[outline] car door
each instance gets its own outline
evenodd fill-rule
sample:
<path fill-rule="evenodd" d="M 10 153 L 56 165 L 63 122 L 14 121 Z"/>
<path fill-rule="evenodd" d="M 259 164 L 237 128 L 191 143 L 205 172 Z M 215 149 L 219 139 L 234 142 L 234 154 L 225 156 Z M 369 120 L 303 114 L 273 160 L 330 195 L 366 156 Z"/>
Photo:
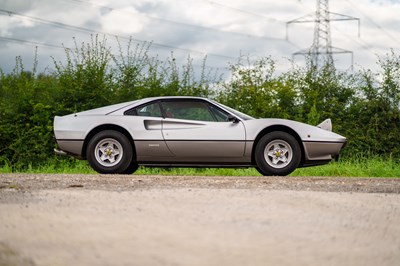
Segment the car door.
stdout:
<path fill-rule="evenodd" d="M 216 106 L 204 100 L 192 99 L 180 99 L 178 100 L 166 100 L 161 102 L 161 104 L 165 119 L 162 122 L 162 133 L 168 148 L 180 161 L 202 161 L 206 162 L 213 161 L 227 161 L 227 158 L 243 157 L 245 148 L 245 130 L 242 122 L 238 120 L 228 122 L 230 115 Z"/>
<path fill-rule="evenodd" d="M 129 120 L 129 124 L 134 136 L 133 135 L 137 159 L 139 161 L 151 162 L 156 161 L 168 160 L 168 158 L 174 156 L 168 148 L 164 140 L 161 129 L 162 129 L 162 122 L 163 118 L 159 103 L 158 101 L 154 101 L 138 106 L 127 111 L 124 114 L 135 118 Z"/>

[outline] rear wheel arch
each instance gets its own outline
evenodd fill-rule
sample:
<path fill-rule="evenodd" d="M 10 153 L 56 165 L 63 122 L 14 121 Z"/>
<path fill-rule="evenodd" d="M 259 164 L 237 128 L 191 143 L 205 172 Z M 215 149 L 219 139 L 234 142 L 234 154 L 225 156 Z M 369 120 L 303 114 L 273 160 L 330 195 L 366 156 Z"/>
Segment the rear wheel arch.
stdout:
<path fill-rule="evenodd" d="M 133 151 L 134 160 L 136 160 L 136 150 L 133 138 L 129 132 L 124 128 L 120 126 L 112 124 L 105 124 L 92 129 L 86 137 L 82 148 L 82 157 L 86 159 L 87 159 L 87 155 L 86 153 L 87 147 L 91 139 L 98 133 L 102 131 L 108 130 L 112 130 L 117 131 L 125 135 L 128 139 L 131 144 Z"/>
<path fill-rule="evenodd" d="M 287 133 L 293 136 L 297 141 L 300 147 L 301 151 L 301 158 L 300 165 L 304 164 L 305 153 L 301 138 L 300 137 L 292 128 L 282 125 L 275 125 L 263 129 L 257 136 L 253 144 L 252 151 L 252 164 L 256 165 L 255 155 L 255 151 L 258 143 L 260 141 L 262 137 L 269 133 L 277 131 L 282 131 Z"/>

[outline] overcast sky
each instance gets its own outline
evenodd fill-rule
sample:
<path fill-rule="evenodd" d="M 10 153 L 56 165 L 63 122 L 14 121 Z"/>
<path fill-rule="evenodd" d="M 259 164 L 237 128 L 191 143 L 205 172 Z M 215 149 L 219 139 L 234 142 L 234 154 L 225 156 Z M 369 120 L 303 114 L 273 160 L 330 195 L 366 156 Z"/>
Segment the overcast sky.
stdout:
<path fill-rule="evenodd" d="M 39 70 L 54 69 L 51 57 L 62 61 L 66 59 L 62 46 L 73 47 L 73 37 L 79 43 L 88 41 L 91 33 L 108 33 L 107 42 L 115 54 L 118 52 L 114 35 L 120 36 L 122 45 L 126 45 L 125 37 L 132 36 L 136 41 L 152 41 L 151 53 L 163 59 L 172 52 L 181 61 L 189 55 L 194 59 L 194 65 L 201 65 L 202 58 L 207 54 L 207 66 L 220 68 L 222 72 L 242 54 L 254 59 L 270 56 L 278 62 L 278 71 L 283 71 L 290 67 L 290 61 L 293 53 L 309 48 L 313 41 L 314 23 L 302 23 L 290 24 L 287 31 L 289 40 L 286 40 L 286 22 L 314 13 L 317 0 L 217 0 L 213 1 L 203 0 L 0 0 L 0 68 L 7 73 L 14 67 L 16 55 L 22 57 L 26 70 L 31 69 L 35 49 L 38 45 Z M 330 0 L 330 11 L 361 19 L 360 36 L 358 36 L 358 21 L 331 21 L 332 46 L 354 52 L 354 69 L 364 68 L 375 70 L 378 57 L 390 53 L 391 49 L 400 55 L 400 0 Z M 351 64 L 351 55 L 346 54 L 334 56 L 336 66 L 343 70 L 349 69 Z M 294 58 L 300 65 L 305 60 L 299 56 Z"/>

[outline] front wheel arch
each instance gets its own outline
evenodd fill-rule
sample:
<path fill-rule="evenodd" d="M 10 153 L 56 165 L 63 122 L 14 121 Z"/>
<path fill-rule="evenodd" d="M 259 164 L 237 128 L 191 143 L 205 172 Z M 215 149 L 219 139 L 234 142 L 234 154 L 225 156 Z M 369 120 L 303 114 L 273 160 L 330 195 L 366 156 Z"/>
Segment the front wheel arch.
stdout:
<path fill-rule="evenodd" d="M 304 148 L 303 143 L 300 137 L 297 133 L 296 131 L 289 127 L 281 125 L 275 125 L 266 128 L 261 131 L 257 136 L 253 144 L 252 150 L 251 159 L 253 165 L 256 165 L 255 155 L 255 151 L 258 143 L 261 139 L 263 137 L 267 134 L 276 131 L 280 131 L 285 132 L 293 136 L 297 141 L 300 147 L 301 151 L 301 156 L 300 165 L 298 166 L 302 166 L 304 164 L 305 156 L 305 152 Z"/>

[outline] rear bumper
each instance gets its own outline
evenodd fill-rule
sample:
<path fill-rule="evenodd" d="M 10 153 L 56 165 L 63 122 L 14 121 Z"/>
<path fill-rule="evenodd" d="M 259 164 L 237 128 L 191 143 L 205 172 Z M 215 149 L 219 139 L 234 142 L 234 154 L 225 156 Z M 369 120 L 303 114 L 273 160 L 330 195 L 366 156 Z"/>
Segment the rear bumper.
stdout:
<path fill-rule="evenodd" d="M 82 160 L 86 158 L 83 158 L 82 156 L 75 154 L 69 153 L 65 151 L 58 149 L 54 149 L 54 153 L 57 155 L 64 156 L 71 156 L 77 159 L 78 159 Z"/>
<path fill-rule="evenodd" d="M 82 152 L 84 141 L 82 140 L 56 140 L 56 141 L 58 145 L 59 149 L 54 149 L 54 152 L 59 155 L 68 155 L 73 156 L 78 158 L 82 158 Z"/>

